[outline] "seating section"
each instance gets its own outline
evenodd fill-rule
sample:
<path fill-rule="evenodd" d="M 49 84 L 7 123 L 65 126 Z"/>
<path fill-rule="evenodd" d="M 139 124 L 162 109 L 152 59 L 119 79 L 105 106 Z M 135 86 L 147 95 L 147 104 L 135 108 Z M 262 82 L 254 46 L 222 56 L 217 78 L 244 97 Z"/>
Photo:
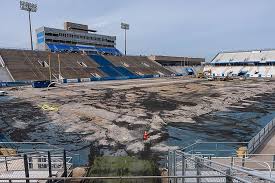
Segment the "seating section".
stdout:
<path fill-rule="evenodd" d="M 116 66 L 111 62 L 104 57 L 99 55 L 91 55 L 90 58 L 94 61 L 100 66 L 99 69 L 100 69 L 111 77 L 119 77 L 124 76 L 128 77 L 131 76 L 136 76 L 132 72 L 121 66 L 118 67 Z"/>
<path fill-rule="evenodd" d="M 54 53 L 39 51 L 12 50 L 10 49 L 0 49 L 0 54 L 5 63 L 6 66 L 10 72 L 13 77 L 15 81 L 22 81 L 29 80 L 33 81 L 38 80 L 48 80 L 51 72 L 51 79 L 59 79 L 59 67 L 58 54 Z M 62 78 L 70 79 L 79 78 L 89 78 L 93 76 L 98 76 L 103 77 L 108 76 L 98 68 L 98 64 L 91 62 L 88 56 L 78 54 L 68 53 L 59 53 L 60 61 L 60 74 Z"/>
<path fill-rule="evenodd" d="M 211 71 L 211 75 L 214 76 L 218 77 L 233 76 L 237 76 L 256 77 L 269 77 L 267 78 L 275 77 L 275 69 L 273 65 L 269 66 L 217 66 L 207 65 L 206 67 L 205 65 L 204 71 Z"/>
<path fill-rule="evenodd" d="M 118 71 L 125 76 L 136 76 L 136 74 L 135 74 L 123 67 L 116 67 L 117 72 Z"/>
<path fill-rule="evenodd" d="M 53 52 L 77 52 L 79 53 L 83 51 L 88 52 L 98 53 L 101 54 L 118 55 L 122 55 L 120 51 L 117 49 L 112 47 L 108 48 L 104 47 L 99 47 L 91 46 L 85 45 L 87 46 L 82 45 L 78 45 L 72 46 L 74 45 L 58 44 L 47 44 L 48 48 Z"/>
<path fill-rule="evenodd" d="M 205 70 L 211 70 L 212 76 L 220 76 L 222 77 L 231 75 L 236 76 L 243 75 L 249 77 L 274 77 L 275 72 L 274 68 L 275 62 L 275 50 L 255 50 L 254 51 L 250 51 L 228 52 L 222 52 L 216 55 L 216 57 L 212 60 L 210 64 L 206 65 Z"/>
<path fill-rule="evenodd" d="M 111 78 L 115 79 L 124 78 L 137 78 L 170 75 L 175 73 L 164 68 L 156 62 L 150 60 L 146 57 L 132 56 L 120 56 L 82 55 L 78 53 L 54 53 L 42 51 L 19 50 L 11 49 L 0 49 L 0 54 L 5 64 L 6 69 L 8 70 L 15 81 L 31 81 L 55 79 L 63 78 L 66 79 L 93 78 Z"/>
<path fill-rule="evenodd" d="M 171 71 L 166 69 L 156 62 L 152 61 L 146 57 L 144 56 L 103 56 L 110 61 L 117 67 L 121 67 L 125 68 L 131 72 L 135 74 L 140 76 L 147 75 L 168 75 L 175 74 Z"/>

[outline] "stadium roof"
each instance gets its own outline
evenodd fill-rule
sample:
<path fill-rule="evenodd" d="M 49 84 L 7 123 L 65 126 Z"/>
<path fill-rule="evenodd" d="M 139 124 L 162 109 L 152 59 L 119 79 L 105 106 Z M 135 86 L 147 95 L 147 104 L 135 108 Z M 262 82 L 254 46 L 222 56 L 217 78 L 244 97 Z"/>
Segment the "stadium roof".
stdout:
<path fill-rule="evenodd" d="M 230 63 L 249 62 L 254 62 L 262 63 L 271 62 L 275 62 L 275 49 L 271 50 L 272 49 L 267 50 L 255 50 L 245 51 L 227 52 L 222 52 L 216 55 L 216 57 L 210 62 L 215 64 L 224 63 Z"/>

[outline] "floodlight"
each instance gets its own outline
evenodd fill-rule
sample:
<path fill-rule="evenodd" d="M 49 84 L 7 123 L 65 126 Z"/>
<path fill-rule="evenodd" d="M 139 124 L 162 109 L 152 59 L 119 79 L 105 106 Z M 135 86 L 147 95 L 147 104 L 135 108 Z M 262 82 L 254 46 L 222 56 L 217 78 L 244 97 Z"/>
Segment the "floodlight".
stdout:
<path fill-rule="evenodd" d="M 20 1 L 20 9 L 23 10 L 33 12 L 37 12 L 37 4 L 27 2 L 23 1 Z"/>
<path fill-rule="evenodd" d="M 126 42 L 127 44 L 126 35 L 126 31 L 129 30 L 130 26 L 129 24 L 125 23 L 121 23 L 121 29 L 125 30 L 125 56 L 127 52 L 126 49 Z"/>
<path fill-rule="evenodd" d="M 37 4 L 32 3 L 24 1 L 20 1 L 20 9 L 26 11 L 28 11 L 29 15 L 29 25 L 30 33 L 31 49 L 33 50 L 32 35 L 31 19 L 31 12 L 37 12 Z"/>
<path fill-rule="evenodd" d="M 130 28 L 129 24 L 125 23 L 121 23 L 121 29 L 129 30 L 129 26 Z"/>

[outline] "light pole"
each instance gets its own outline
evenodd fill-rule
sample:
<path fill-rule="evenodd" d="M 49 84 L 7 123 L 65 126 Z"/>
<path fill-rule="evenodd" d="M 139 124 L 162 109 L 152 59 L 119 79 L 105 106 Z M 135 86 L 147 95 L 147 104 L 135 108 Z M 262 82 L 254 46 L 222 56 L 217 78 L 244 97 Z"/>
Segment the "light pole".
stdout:
<path fill-rule="evenodd" d="M 31 18 L 31 12 L 37 12 L 37 4 L 27 2 L 23 1 L 20 1 L 20 9 L 26 11 L 28 11 L 29 23 L 30 35 L 31 47 L 32 51 L 33 49 L 32 33 Z"/>
<path fill-rule="evenodd" d="M 127 39 L 126 36 L 127 38 L 126 33 L 128 29 L 129 31 L 129 26 L 130 28 L 129 24 L 125 23 L 121 23 L 121 30 L 122 28 L 125 32 L 125 56 L 127 53 Z"/>

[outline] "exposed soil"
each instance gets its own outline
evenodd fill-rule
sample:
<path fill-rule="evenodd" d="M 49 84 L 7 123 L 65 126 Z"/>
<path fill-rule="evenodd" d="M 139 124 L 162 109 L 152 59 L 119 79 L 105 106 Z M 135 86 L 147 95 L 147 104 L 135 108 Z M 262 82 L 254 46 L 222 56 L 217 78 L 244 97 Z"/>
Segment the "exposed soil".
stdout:
<path fill-rule="evenodd" d="M 187 78 L 161 78 L 163 79 L 145 80 L 113 81 L 109 82 L 87 83 L 65 85 L 61 87 L 52 88 L 48 91 L 44 89 L 34 89 L 29 87 L 13 88 L 7 89 L 11 99 L 7 100 L 0 100 L 1 109 L 0 126 L 1 131 L 9 136 L 13 141 L 45 141 L 57 145 L 62 145 L 68 147 L 72 150 L 77 150 L 92 144 L 114 150 L 112 153 L 138 153 L 144 150 L 143 134 L 145 130 L 150 132 L 151 149 L 156 152 L 165 151 L 170 147 L 162 143 L 168 136 L 166 127 L 168 123 L 172 123 L 176 126 L 187 125 L 191 123 L 195 123 L 198 117 L 214 111 L 223 111 L 228 110 L 235 103 L 261 93 L 270 93 L 274 92 L 275 86 L 274 81 L 255 81 L 251 80 L 241 81 L 238 80 L 226 82 L 222 81 L 209 81 Z M 58 111 L 50 111 L 44 110 L 39 106 L 44 103 L 50 105 L 58 106 Z"/>

